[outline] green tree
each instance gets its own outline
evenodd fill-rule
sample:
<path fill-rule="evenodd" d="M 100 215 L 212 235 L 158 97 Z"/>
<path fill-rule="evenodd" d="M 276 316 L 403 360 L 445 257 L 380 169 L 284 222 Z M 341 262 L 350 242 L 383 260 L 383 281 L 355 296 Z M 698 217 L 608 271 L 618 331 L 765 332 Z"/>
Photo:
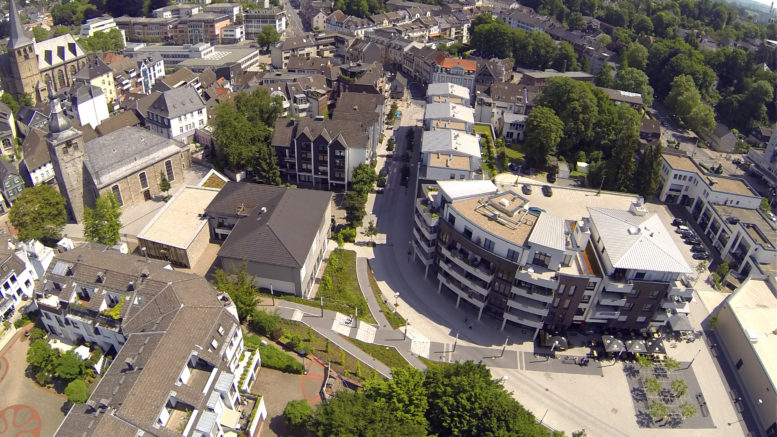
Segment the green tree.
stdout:
<path fill-rule="evenodd" d="M 346 356 L 344 350 L 340 349 L 339 355 L 339 359 L 338 361 L 340 365 L 344 365 L 345 363 Z"/>
<path fill-rule="evenodd" d="M 171 189 L 171 185 L 169 180 L 168 180 L 164 171 L 160 171 L 160 176 L 159 189 L 167 195 L 168 191 Z"/>
<path fill-rule="evenodd" d="M 693 405 L 689 404 L 688 402 L 684 403 L 679 406 L 680 412 L 683 417 L 683 418 L 689 418 L 694 417 L 697 413 L 697 408 Z"/>
<path fill-rule="evenodd" d="M 20 105 L 13 97 L 10 93 L 4 92 L 0 98 L 0 101 L 7 105 L 13 114 L 15 114 L 18 112 Z"/>
<path fill-rule="evenodd" d="M 66 207 L 66 200 L 50 185 L 44 184 L 24 189 L 12 206 L 9 212 L 9 219 L 14 228 L 18 230 L 18 237 L 22 242 L 31 239 L 42 240 L 46 242 L 55 242 L 59 240 L 67 218 Z"/>
<path fill-rule="evenodd" d="M 68 401 L 74 404 L 81 404 L 86 402 L 88 398 L 90 393 L 88 384 L 84 380 L 80 379 L 75 379 L 68 384 L 64 392 L 68 399 Z"/>
<path fill-rule="evenodd" d="M 245 320 L 253 313 L 257 303 L 259 302 L 258 294 L 258 290 L 254 282 L 254 278 L 248 272 L 244 263 L 240 269 L 229 274 L 225 271 L 218 268 L 214 274 L 214 280 L 216 289 L 227 293 L 235 305 L 240 321 Z"/>
<path fill-rule="evenodd" d="M 393 411 L 373 401 L 362 392 L 341 391 L 328 402 L 319 405 L 309 428 L 318 436 L 322 437 L 337 436 L 374 436 L 397 437 L 419 437 L 427 435 L 426 429 L 411 422 L 403 422 L 397 419 Z"/>
<path fill-rule="evenodd" d="M 660 420 L 666 418 L 668 414 L 668 407 L 664 403 L 657 401 L 652 401 L 649 406 L 649 411 L 651 416 L 656 420 Z"/>
<path fill-rule="evenodd" d="M 56 358 L 55 369 L 58 376 L 66 380 L 71 380 L 80 376 L 84 369 L 84 362 L 79 355 L 72 351 L 68 351 Z"/>
<path fill-rule="evenodd" d="M 580 71 L 580 64 L 578 63 L 577 56 L 572 45 L 567 42 L 563 41 L 558 45 L 556 54 L 552 64 L 553 68 L 559 71 Z"/>
<path fill-rule="evenodd" d="M 646 74 L 637 68 L 625 67 L 618 72 L 615 82 L 615 88 L 620 90 L 642 94 L 643 103 L 647 106 L 652 105 L 653 97 L 653 89 L 649 84 L 649 80 Z"/>
<path fill-rule="evenodd" d="M 51 34 L 53 38 L 54 37 L 70 33 L 70 31 L 69 27 L 61 25 L 58 25 L 53 29 Z"/>
<path fill-rule="evenodd" d="M 657 379 L 653 378 L 647 378 L 644 382 L 644 387 L 648 392 L 655 393 L 661 390 L 661 386 Z"/>
<path fill-rule="evenodd" d="M 688 75 L 679 75 L 672 82 L 671 89 L 664 102 L 668 108 L 672 111 L 690 128 L 696 131 L 703 132 L 711 132 L 715 125 L 714 112 L 710 106 L 705 104 L 701 100 L 701 96 L 699 91 L 696 87 L 693 78 Z"/>
<path fill-rule="evenodd" d="M 634 31 L 640 34 L 652 35 L 654 28 L 652 21 L 646 16 L 642 15 L 634 24 Z"/>
<path fill-rule="evenodd" d="M 683 380 L 673 380 L 671 386 L 672 384 L 672 389 L 674 392 L 676 396 L 680 397 L 686 394 L 688 389 L 688 387 L 687 383 Z"/>
<path fill-rule="evenodd" d="M 294 434 L 302 434 L 313 416 L 313 410 L 309 403 L 305 400 L 293 400 L 288 402 L 283 412 L 283 417 L 285 421 L 291 428 Z"/>
<path fill-rule="evenodd" d="M 96 32 L 91 36 L 87 38 L 78 40 L 79 44 L 89 52 L 119 51 L 124 48 L 124 44 L 120 29 L 115 28 L 108 31 Z"/>
<path fill-rule="evenodd" d="M 760 203 L 759 208 L 764 214 L 768 214 L 771 210 L 769 202 L 770 201 L 766 198 L 762 198 Z"/>
<path fill-rule="evenodd" d="M 257 161 L 254 167 L 255 174 L 257 182 L 269 185 L 280 185 L 282 181 L 275 151 L 270 145 L 264 145 L 259 149 L 259 153 Z"/>
<path fill-rule="evenodd" d="M 374 221 L 370 221 L 366 230 L 365 234 L 366 236 L 371 238 L 371 241 L 374 246 L 374 237 L 378 235 L 378 230 L 376 226 L 375 225 Z"/>
<path fill-rule="evenodd" d="M 102 195 L 98 198 L 94 209 L 86 208 L 84 212 L 84 233 L 87 240 L 110 246 L 116 245 L 120 238 L 119 231 L 122 226 L 120 219 L 121 215 L 121 207 L 114 193 L 110 192 Z"/>
<path fill-rule="evenodd" d="M 644 46 L 637 42 L 630 43 L 621 55 L 621 62 L 624 67 L 630 67 L 643 71 L 647 68 L 648 55 L 648 51 Z"/>
<path fill-rule="evenodd" d="M 607 184 L 611 189 L 624 192 L 629 191 L 632 187 L 636 166 L 634 159 L 635 154 L 638 150 L 639 140 L 640 116 L 638 112 L 626 105 L 616 105 L 615 110 L 616 131 L 612 140 L 612 156 L 608 163 L 607 173 L 608 177 Z"/>
<path fill-rule="evenodd" d="M 578 12 L 572 12 L 567 19 L 567 23 L 569 30 L 584 30 L 587 26 L 586 22 L 582 13 Z"/>
<path fill-rule="evenodd" d="M 722 262 L 718 267 L 716 271 L 721 278 L 723 278 L 728 274 L 730 270 L 730 265 L 726 262 Z"/>
<path fill-rule="evenodd" d="M 281 319 L 278 315 L 257 309 L 252 309 L 249 323 L 251 329 L 260 334 L 270 336 L 272 332 L 280 328 Z"/>
<path fill-rule="evenodd" d="M 615 83 L 613 74 L 613 70 L 609 63 L 604 63 L 601 69 L 597 74 L 594 79 L 595 85 L 599 87 L 613 88 Z"/>
<path fill-rule="evenodd" d="M 276 43 L 280 41 L 280 35 L 276 29 L 274 25 L 264 25 L 261 30 L 257 35 L 256 40 L 259 45 L 263 47 L 265 51 L 269 50 L 269 46 Z"/>
<path fill-rule="evenodd" d="M 671 357 L 666 357 L 665 362 L 664 360 L 664 365 L 666 369 L 670 371 L 679 369 L 681 367 L 680 366 L 679 362 L 675 359 Z"/>
<path fill-rule="evenodd" d="M 356 166 L 352 172 L 351 184 L 354 191 L 366 194 L 371 192 L 374 190 L 374 186 L 377 180 L 377 174 L 374 168 L 365 163 L 362 163 Z"/>
<path fill-rule="evenodd" d="M 40 42 L 46 40 L 50 38 L 49 32 L 45 29 L 43 27 L 37 26 L 32 28 L 32 32 L 35 40 L 36 42 Z"/>
<path fill-rule="evenodd" d="M 547 81 L 547 85 L 542 92 L 535 100 L 535 105 L 542 106 L 552 109 L 558 117 L 564 124 L 564 133 L 558 146 L 558 154 L 566 155 L 577 150 L 578 146 L 594 139 L 594 125 L 599 118 L 599 103 L 593 92 L 593 88 L 591 84 L 564 77 L 552 77 Z"/>
<path fill-rule="evenodd" d="M 540 165 L 545 165 L 548 161 L 549 155 L 553 155 L 557 152 L 557 147 L 564 131 L 564 124 L 555 113 L 552 109 L 542 106 L 536 106 L 530 113 L 526 122 L 526 140 L 524 148 L 527 157 L 533 162 Z"/>
<path fill-rule="evenodd" d="M 426 428 L 427 424 L 426 414 L 428 407 L 426 390 L 424 386 L 424 374 L 411 366 L 401 368 L 392 368 L 392 379 L 366 381 L 365 386 L 366 396 L 378 405 L 392 412 L 398 422 L 405 423 L 411 423 L 420 428 Z"/>
<path fill-rule="evenodd" d="M 52 349 L 47 341 L 39 340 L 32 343 L 29 348 L 26 355 L 26 361 L 30 366 L 31 373 L 35 376 L 36 381 L 41 385 L 45 385 L 49 383 L 54 375 L 55 367 L 55 362 L 58 357 L 58 352 Z"/>
<path fill-rule="evenodd" d="M 357 191 L 351 190 L 346 193 L 343 203 L 343 207 L 346 212 L 346 220 L 351 227 L 357 227 L 361 225 L 362 221 L 366 214 L 365 206 L 367 201 L 367 195 Z"/>

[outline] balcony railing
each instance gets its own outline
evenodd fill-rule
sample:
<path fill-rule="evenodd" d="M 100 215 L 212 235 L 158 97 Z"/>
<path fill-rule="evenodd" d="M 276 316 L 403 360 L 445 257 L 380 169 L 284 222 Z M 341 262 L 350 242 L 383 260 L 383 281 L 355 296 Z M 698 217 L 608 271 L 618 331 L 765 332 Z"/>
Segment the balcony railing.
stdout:
<path fill-rule="evenodd" d="M 626 294 L 631 293 L 632 289 L 633 289 L 633 285 L 632 281 L 627 281 L 623 282 L 608 282 L 605 287 L 606 291 L 614 293 L 622 293 Z"/>
<path fill-rule="evenodd" d="M 456 279 L 463 284 L 465 284 L 473 290 L 484 295 L 487 295 L 489 291 L 489 284 L 482 280 L 475 277 L 459 266 L 450 262 L 441 259 L 439 263 L 440 267 L 451 275 Z"/>
<path fill-rule="evenodd" d="M 464 251 L 460 250 L 456 250 L 449 245 L 448 247 L 443 247 L 441 251 L 445 256 L 456 264 L 483 280 L 489 282 L 493 279 L 494 271 L 487 263 L 475 257 L 471 257 Z"/>
<path fill-rule="evenodd" d="M 540 303 L 536 301 L 529 299 L 519 297 L 514 299 L 508 299 L 507 305 L 514 308 L 540 316 L 547 316 L 549 308 L 547 304 Z"/>
<path fill-rule="evenodd" d="M 545 303 L 550 303 L 553 298 L 553 294 L 552 289 L 549 293 L 545 288 L 519 282 L 511 288 L 511 291 L 514 295 Z"/>
<path fill-rule="evenodd" d="M 427 239 L 435 239 L 437 235 L 438 227 L 436 226 L 429 226 L 425 220 L 421 217 L 419 213 L 414 214 L 415 220 L 416 228 L 421 230 Z"/>
<path fill-rule="evenodd" d="M 438 279 L 450 289 L 459 296 L 465 299 L 479 308 L 485 306 L 485 297 L 478 293 L 469 289 L 465 286 L 461 284 L 454 278 L 447 276 L 447 273 L 441 272 L 438 275 Z"/>
<path fill-rule="evenodd" d="M 617 294 L 604 293 L 599 297 L 598 301 L 600 305 L 614 306 L 618 307 L 622 307 L 626 305 L 627 299 Z"/>
<path fill-rule="evenodd" d="M 527 266 L 529 267 L 519 269 L 516 274 L 516 279 L 543 287 L 554 289 L 558 286 L 558 272 L 538 266 Z"/>
<path fill-rule="evenodd" d="M 592 318 L 597 319 L 604 319 L 608 320 L 613 319 L 617 319 L 620 315 L 621 314 L 617 311 L 596 311 L 592 316 Z"/>
<path fill-rule="evenodd" d="M 509 309 L 503 313 L 503 317 L 508 320 L 521 325 L 536 329 L 541 329 L 544 324 L 544 317 L 529 313 L 524 312 L 517 309 L 507 307 Z"/>

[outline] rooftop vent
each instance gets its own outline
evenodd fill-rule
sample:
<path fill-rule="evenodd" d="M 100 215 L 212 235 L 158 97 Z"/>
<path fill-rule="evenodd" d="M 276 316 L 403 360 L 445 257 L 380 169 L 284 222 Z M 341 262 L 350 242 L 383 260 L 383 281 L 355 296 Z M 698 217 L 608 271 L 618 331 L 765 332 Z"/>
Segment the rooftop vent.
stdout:
<path fill-rule="evenodd" d="M 501 198 L 498 203 L 502 206 L 506 208 L 509 207 L 510 202 L 505 198 Z"/>
<path fill-rule="evenodd" d="M 261 207 L 260 212 L 260 214 L 264 214 L 267 213 L 267 208 L 265 207 Z"/>
<path fill-rule="evenodd" d="M 628 233 L 631 235 L 638 235 L 640 232 L 640 228 L 635 226 L 633 226 L 628 228 Z"/>
<path fill-rule="evenodd" d="M 129 370 L 134 370 L 135 359 L 134 357 L 130 357 L 125 360 L 125 364 L 126 364 Z"/>

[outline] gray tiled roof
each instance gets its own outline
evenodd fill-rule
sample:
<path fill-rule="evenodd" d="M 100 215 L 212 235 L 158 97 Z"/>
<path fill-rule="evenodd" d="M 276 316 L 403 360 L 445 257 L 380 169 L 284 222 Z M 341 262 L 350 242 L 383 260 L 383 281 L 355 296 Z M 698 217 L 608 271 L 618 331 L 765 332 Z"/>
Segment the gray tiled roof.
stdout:
<path fill-rule="evenodd" d="M 167 118 L 174 118 L 197 110 L 205 107 L 205 103 L 194 88 L 187 86 L 176 88 L 163 92 L 150 106 L 148 110 Z"/>
<path fill-rule="evenodd" d="M 162 160 L 181 152 L 184 147 L 181 143 L 152 133 L 148 130 L 132 126 L 127 126 L 91 141 L 86 142 L 85 147 L 86 157 L 85 164 L 98 189 L 102 188 L 123 178 Z"/>
<path fill-rule="evenodd" d="M 289 147 L 291 143 L 291 138 L 298 138 L 303 135 L 310 139 L 314 139 L 320 136 L 324 136 L 329 141 L 339 138 L 338 140 L 344 147 L 351 148 L 365 148 L 368 142 L 368 138 L 366 132 L 367 127 L 359 121 L 351 119 L 333 120 L 316 120 L 305 117 L 296 121 L 285 119 L 280 119 L 276 121 L 271 145 L 276 146 Z"/>
<path fill-rule="evenodd" d="M 328 223 L 329 217 L 324 217 L 332 198 L 332 192 L 246 183 L 228 182 L 205 210 L 209 216 L 237 216 L 236 211 L 242 207 L 249 214 L 240 219 L 219 251 L 219 256 L 260 263 L 298 268 L 303 266 L 323 220 Z"/>
<path fill-rule="evenodd" d="M 45 136 L 45 132 L 37 128 L 32 128 L 24 140 L 22 144 L 25 165 L 30 172 L 34 171 L 47 163 L 51 161 L 47 145 L 44 138 Z"/>
<path fill-rule="evenodd" d="M 88 62 L 87 65 L 82 68 L 76 73 L 75 78 L 82 80 L 91 80 L 103 75 L 110 73 L 114 70 L 99 58 L 94 58 Z"/>

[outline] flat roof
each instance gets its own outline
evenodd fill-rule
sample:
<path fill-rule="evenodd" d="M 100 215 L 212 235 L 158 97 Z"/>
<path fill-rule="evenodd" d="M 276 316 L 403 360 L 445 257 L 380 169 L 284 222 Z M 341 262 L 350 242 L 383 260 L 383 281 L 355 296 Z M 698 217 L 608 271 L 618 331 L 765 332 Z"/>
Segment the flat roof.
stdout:
<path fill-rule="evenodd" d="M 169 246 L 186 249 L 194 238 L 208 222 L 202 215 L 207 207 L 219 193 L 219 189 L 190 186 L 186 186 L 171 199 L 156 215 L 137 236 L 137 238 L 155 242 Z"/>
<path fill-rule="evenodd" d="M 509 241 L 521 246 L 524 246 L 538 218 L 537 215 L 530 214 L 524 211 L 520 211 L 512 217 L 507 217 L 508 224 L 500 220 L 494 218 L 495 213 L 502 213 L 491 207 L 487 207 L 481 199 L 486 199 L 485 197 L 481 198 L 476 197 L 459 201 L 449 205 L 462 216 L 480 228 L 504 240 Z M 492 199 L 493 204 L 499 199 Z"/>
<path fill-rule="evenodd" d="M 236 48 L 232 47 L 216 46 L 212 53 L 202 58 L 190 58 L 182 61 L 177 65 L 182 66 L 206 66 L 210 65 L 214 66 L 218 66 L 234 62 L 240 62 L 249 57 L 255 54 L 258 58 L 258 50 L 254 48 Z"/>
<path fill-rule="evenodd" d="M 768 376 L 773 386 L 777 385 L 777 340 L 774 333 L 777 323 L 775 316 L 777 312 L 777 299 L 768 285 L 766 281 L 749 278 L 727 299 L 732 312 L 738 321 L 745 336 L 753 335 L 757 337 L 757 342 L 749 341 L 750 345 L 761 362 L 765 372 Z"/>
<path fill-rule="evenodd" d="M 497 192 L 497 186 L 489 180 L 441 180 L 436 183 L 445 196 L 451 202 L 468 197 L 486 195 L 491 195 Z"/>
<path fill-rule="evenodd" d="M 466 156 L 458 156 L 449 154 L 431 153 L 429 159 L 428 165 L 431 167 L 442 168 L 450 168 L 460 170 L 470 170 L 471 168 L 470 157 Z"/>
<path fill-rule="evenodd" d="M 697 173 L 706 184 L 714 191 L 745 195 L 756 197 L 758 196 L 740 179 L 725 177 L 717 175 L 706 175 L 696 164 L 690 157 L 680 155 L 668 154 L 663 154 L 664 159 L 672 168 Z M 710 184 L 710 180 L 714 181 L 714 184 Z"/>
<path fill-rule="evenodd" d="M 733 217 L 739 219 L 739 224 L 752 224 L 756 226 L 760 232 L 756 231 L 751 228 L 747 228 L 748 232 L 753 238 L 757 242 L 768 248 L 774 249 L 777 241 L 777 232 L 757 210 L 741 208 L 737 207 L 712 204 L 713 207 L 724 220 Z"/>

